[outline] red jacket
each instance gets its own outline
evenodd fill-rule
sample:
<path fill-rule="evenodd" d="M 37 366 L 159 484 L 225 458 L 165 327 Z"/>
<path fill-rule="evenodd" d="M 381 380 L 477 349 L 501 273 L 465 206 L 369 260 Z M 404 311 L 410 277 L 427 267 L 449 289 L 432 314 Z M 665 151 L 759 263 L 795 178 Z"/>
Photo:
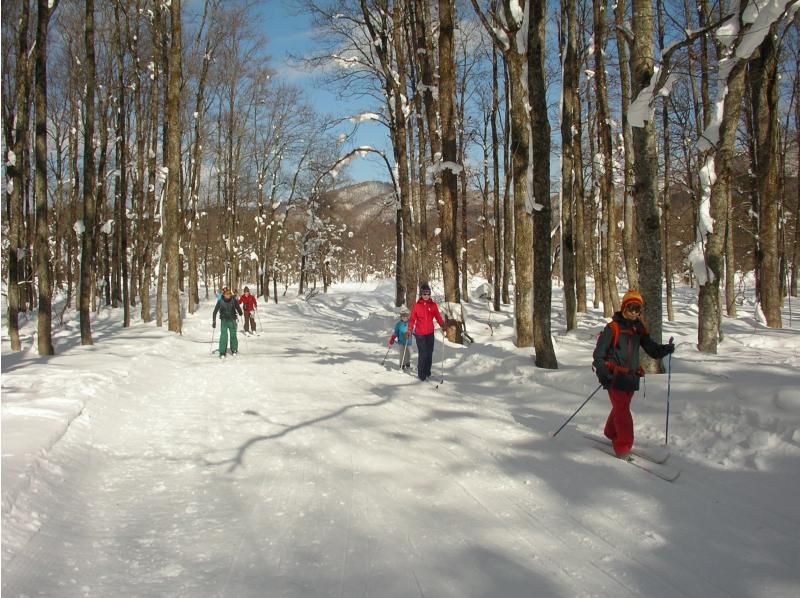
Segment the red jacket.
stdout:
<path fill-rule="evenodd" d="M 443 329 L 445 327 L 437 305 L 431 298 L 427 300 L 420 298 L 414 305 L 411 311 L 408 327 L 409 330 L 413 330 L 415 335 L 428 335 L 434 333 L 433 321 L 436 320 Z"/>
<path fill-rule="evenodd" d="M 241 304 L 245 313 L 248 313 L 254 310 L 257 306 L 256 299 L 254 295 L 250 294 L 251 295 L 243 295 L 239 297 L 239 304 Z"/>

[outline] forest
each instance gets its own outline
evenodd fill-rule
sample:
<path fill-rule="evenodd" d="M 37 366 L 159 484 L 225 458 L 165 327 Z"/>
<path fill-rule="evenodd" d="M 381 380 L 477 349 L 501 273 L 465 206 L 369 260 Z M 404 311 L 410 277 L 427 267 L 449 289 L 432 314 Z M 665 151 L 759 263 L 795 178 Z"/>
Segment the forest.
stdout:
<path fill-rule="evenodd" d="M 651 334 L 660 343 L 663 320 L 673 320 L 673 286 L 690 285 L 697 289 L 697 349 L 716 354 L 723 339 L 722 320 L 741 309 L 742 285 L 755 283 L 756 313 L 768 327 L 780 328 L 783 302 L 797 296 L 800 235 L 800 40 L 795 0 L 294 0 L 292 9 L 311 17 L 317 42 L 314 52 L 290 57 L 291 68 L 314 72 L 316 84 L 335 91 L 342 102 L 329 114 L 314 106 L 304 88 L 279 75 L 261 24 L 284 3 L 249 0 L 2 0 L 3 279 L 10 350 L 20 351 L 19 318 L 36 313 L 38 354 L 53 355 L 52 333 L 70 309 L 79 315 L 82 344 L 92 344 L 91 314 L 105 306 L 117 309 L 124 327 L 135 317 L 180 334 L 183 319 L 217 288 L 256 284 L 256 295 L 275 302 L 291 287 L 304 296 L 324 291 L 336 281 L 394 277 L 396 305 L 411 305 L 421 282 L 437 280 L 443 290 L 449 341 L 462 342 L 467 283 L 472 276 L 488 280 L 492 310 L 513 304 L 516 345 L 533 348 L 536 367 L 558 368 L 551 332 L 553 284 L 563 287 L 566 330 L 574 329 L 590 303 L 611 316 L 627 287 L 640 289 Z M 347 172 L 352 161 L 370 158 L 385 164 L 386 181 L 355 181 Z M 390 149 L 353 143 L 365 120 L 383 124 Z M 369 100 L 373 110 L 353 114 L 352 99 Z"/>

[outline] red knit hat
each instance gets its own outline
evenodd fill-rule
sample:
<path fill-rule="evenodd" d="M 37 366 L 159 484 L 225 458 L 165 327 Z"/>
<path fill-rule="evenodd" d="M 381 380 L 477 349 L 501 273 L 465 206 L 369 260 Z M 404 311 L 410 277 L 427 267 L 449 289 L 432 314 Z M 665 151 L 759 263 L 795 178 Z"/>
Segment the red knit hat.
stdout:
<path fill-rule="evenodd" d="M 636 290 L 630 289 L 625 294 L 622 299 L 620 311 L 625 311 L 626 306 L 631 303 L 637 303 L 643 307 L 643 299 L 640 293 Z"/>

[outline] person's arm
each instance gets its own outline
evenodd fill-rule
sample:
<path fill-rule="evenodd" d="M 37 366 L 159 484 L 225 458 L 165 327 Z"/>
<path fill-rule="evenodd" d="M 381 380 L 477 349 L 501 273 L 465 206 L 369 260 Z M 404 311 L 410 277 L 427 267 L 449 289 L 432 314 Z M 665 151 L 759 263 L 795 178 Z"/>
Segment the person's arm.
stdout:
<path fill-rule="evenodd" d="M 441 315 L 437 304 L 434 304 L 435 311 L 434 312 L 435 319 L 436 319 L 443 331 L 445 327 L 442 316 Z"/>
<path fill-rule="evenodd" d="M 612 341 L 613 333 L 611 327 L 607 325 L 599 336 L 593 355 L 593 366 L 599 382 L 605 387 L 611 382 L 612 376 L 606 365 L 606 357 Z"/>
<path fill-rule="evenodd" d="M 412 308 L 408 323 L 408 327 L 406 333 L 406 337 L 409 337 L 413 331 L 417 318 L 417 314 L 416 305 Z"/>
<path fill-rule="evenodd" d="M 660 359 L 670 354 L 674 351 L 674 344 L 670 343 L 662 345 L 657 343 L 650 337 L 649 333 L 645 332 L 640 338 L 640 343 L 642 347 L 649 356 L 654 359 Z"/>

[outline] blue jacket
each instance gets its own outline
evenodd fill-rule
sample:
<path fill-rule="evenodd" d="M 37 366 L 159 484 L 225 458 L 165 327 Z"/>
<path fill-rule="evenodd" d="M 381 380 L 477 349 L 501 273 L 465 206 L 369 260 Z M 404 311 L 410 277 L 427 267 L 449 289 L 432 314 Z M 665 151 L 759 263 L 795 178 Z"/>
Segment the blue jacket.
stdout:
<path fill-rule="evenodd" d="M 396 324 L 394 328 L 393 335 L 397 341 L 401 344 L 406 345 L 412 345 L 412 337 L 406 338 L 406 333 L 408 329 L 408 321 L 404 322 L 401 318 Z"/>

